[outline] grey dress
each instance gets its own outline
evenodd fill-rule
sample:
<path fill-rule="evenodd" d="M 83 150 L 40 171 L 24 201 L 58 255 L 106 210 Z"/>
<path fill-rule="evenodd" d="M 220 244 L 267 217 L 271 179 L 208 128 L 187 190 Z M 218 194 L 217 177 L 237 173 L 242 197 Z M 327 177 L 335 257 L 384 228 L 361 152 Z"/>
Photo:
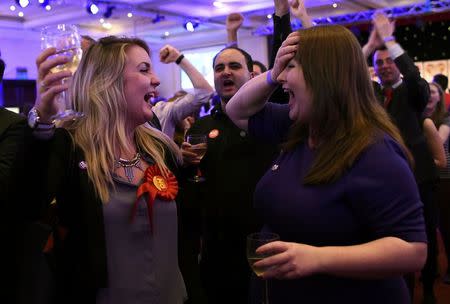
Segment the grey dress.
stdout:
<path fill-rule="evenodd" d="M 156 199 L 153 208 L 153 231 L 151 231 L 147 210 L 147 206 L 143 195 L 139 200 L 136 215 L 130 222 L 130 215 L 132 207 L 136 199 L 137 186 L 116 178 L 116 186 L 117 192 L 112 192 L 110 201 L 103 205 L 106 245 L 108 273 L 108 288 L 100 289 L 97 298 L 97 304 L 172 304 L 183 303 L 187 296 L 183 279 L 178 266 L 177 233 L 177 209 L 175 201 L 168 202 Z"/>

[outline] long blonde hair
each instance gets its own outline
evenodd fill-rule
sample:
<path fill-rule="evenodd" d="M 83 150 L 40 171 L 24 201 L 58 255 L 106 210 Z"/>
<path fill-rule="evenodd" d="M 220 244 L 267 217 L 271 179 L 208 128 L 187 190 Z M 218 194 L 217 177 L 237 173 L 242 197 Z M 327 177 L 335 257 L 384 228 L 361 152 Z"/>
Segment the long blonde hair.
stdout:
<path fill-rule="evenodd" d="M 127 57 L 126 52 L 129 47 L 135 45 L 142 47 L 150 56 L 150 50 L 145 42 L 136 38 L 121 38 L 110 36 L 101 39 L 92 45 L 83 56 L 77 71 L 74 75 L 70 93 L 71 99 L 75 109 L 86 115 L 82 118 L 65 126 L 71 134 L 75 144 L 81 148 L 87 163 L 87 169 L 88 175 L 93 184 L 97 194 L 103 203 L 108 202 L 110 189 L 115 189 L 112 175 L 118 150 L 130 152 L 131 148 L 127 145 L 126 128 L 127 104 L 124 93 L 124 84 L 123 73 Z M 171 156 L 176 164 L 182 162 L 181 153 L 175 143 L 167 136 L 158 130 L 142 125 L 135 129 L 134 137 L 137 145 L 141 151 L 151 156 L 163 173 L 167 170 L 166 160 Z M 171 155 L 166 155 L 167 150 Z"/>
<path fill-rule="evenodd" d="M 335 25 L 331 26 L 318 26 L 302 30 L 295 59 L 302 66 L 305 82 L 312 95 L 312 108 L 310 122 L 307 126 L 300 122 L 295 123 L 291 129 L 287 142 L 282 146 L 286 150 L 292 150 L 310 135 L 319 144 L 314 162 L 303 182 L 307 184 L 317 184 L 330 183 L 338 179 L 355 161 L 362 152 L 371 144 L 381 137 L 383 133 L 387 133 L 400 144 L 408 159 L 412 164 L 412 158 L 401 137 L 400 133 L 390 119 L 387 113 L 377 102 L 369 75 L 367 65 L 360 46 L 357 40 L 351 32 L 343 26 Z"/>

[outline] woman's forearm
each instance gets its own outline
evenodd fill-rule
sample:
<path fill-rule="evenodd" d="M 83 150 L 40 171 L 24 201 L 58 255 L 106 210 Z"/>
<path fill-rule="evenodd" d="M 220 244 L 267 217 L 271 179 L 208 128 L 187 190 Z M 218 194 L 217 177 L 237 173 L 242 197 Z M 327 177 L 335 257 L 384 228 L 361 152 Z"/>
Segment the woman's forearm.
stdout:
<path fill-rule="evenodd" d="M 226 105 L 226 112 L 230 119 L 240 128 L 246 130 L 248 129 L 248 118 L 260 111 L 264 106 L 272 92 L 276 89 L 276 84 L 270 84 L 267 80 L 267 74 L 271 72 L 270 70 L 251 79 L 241 87 Z"/>
<path fill-rule="evenodd" d="M 387 237 L 356 246 L 320 247 L 320 272 L 338 276 L 358 278 L 366 278 L 370 279 L 401 275 L 405 273 L 418 271 L 422 268 L 425 262 L 427 254 L 427 247 L 426 243 L 412 242 L 411 243 L 395 237 Z"/>

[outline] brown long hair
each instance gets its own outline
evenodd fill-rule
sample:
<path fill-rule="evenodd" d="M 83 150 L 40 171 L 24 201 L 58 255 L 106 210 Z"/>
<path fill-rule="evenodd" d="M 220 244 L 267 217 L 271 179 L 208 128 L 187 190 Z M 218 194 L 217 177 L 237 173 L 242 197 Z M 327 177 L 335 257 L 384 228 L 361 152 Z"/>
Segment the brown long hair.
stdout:
<path fill-rule="evenodd" d="M 432 82 L 428 84 L 431 86 L 435 86 L 437 89 L 439 93 L 439 100 L 435 107 L 434 111 L 430 117 L 438 129 L 440 125 L 441 125 L 448 114 L 448 113 L 445 107 L 445 99 L 444 92 L 442 88 L 439 84 L 435 82 Z"/>
<path fill-rule="evenodd" d="M 295 59 L 302 67 L 306 85 L 312 94 L 312 107 L 310 119 L 308 125 L 300 122 L 294 123 L 287 140 L 283 145 L 283 150 L 292 150 L 301 142 L 306 140 L 310 136 L 317 143 L 315 159 L 311 168 L 304 180 L 304 184 L 317 184 L 330 183 L 338 179 L 355 161 L 362 152 L 386 133 L 399 143 L 405 152 L 412 165 L 412 158 L 402 139 L 398 130 L 391 121 L 387 113 L 377 102 L 369 75 L 367 64 L 358 41 L 350 31 L 344 27 L 337 25 L 327 25 L 301 30 L 300 40 L 296 54 Z"/>

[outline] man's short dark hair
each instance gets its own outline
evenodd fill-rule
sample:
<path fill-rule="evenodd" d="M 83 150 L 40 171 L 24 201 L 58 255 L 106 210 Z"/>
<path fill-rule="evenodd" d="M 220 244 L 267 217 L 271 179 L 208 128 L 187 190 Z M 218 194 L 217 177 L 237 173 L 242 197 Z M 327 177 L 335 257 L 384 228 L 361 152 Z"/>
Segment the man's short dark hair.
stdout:
<path fill-rule="evenodd" d="M 239 52 L 244 56 L 248 70 L 249 72 L 253 72 L 253 61 L 251 55 L 242 49 L 237 47 L 233 47 L 227 47 L 221 50 L 214 56 L 213 61 L 213 67 L 214 69 L 216 59 L 218 55 L 225 51 L 230 49 L 235 50 Z"/>
<path fill-rule="evenodd" d="M 253 65 L 257 65 L 260 69 L 262 73 L 266 72 L 267 71 L 267 67 L 262 63 L 259 61 L 254 60 L 253 63 Z"/>
<path fill-rule="evenodd" d="M 439 84 L 444 91 L 447 90 L 448 84 L 448 77 L 442 74 L 435 74 L 433 78 L 433 82 Z"/>

